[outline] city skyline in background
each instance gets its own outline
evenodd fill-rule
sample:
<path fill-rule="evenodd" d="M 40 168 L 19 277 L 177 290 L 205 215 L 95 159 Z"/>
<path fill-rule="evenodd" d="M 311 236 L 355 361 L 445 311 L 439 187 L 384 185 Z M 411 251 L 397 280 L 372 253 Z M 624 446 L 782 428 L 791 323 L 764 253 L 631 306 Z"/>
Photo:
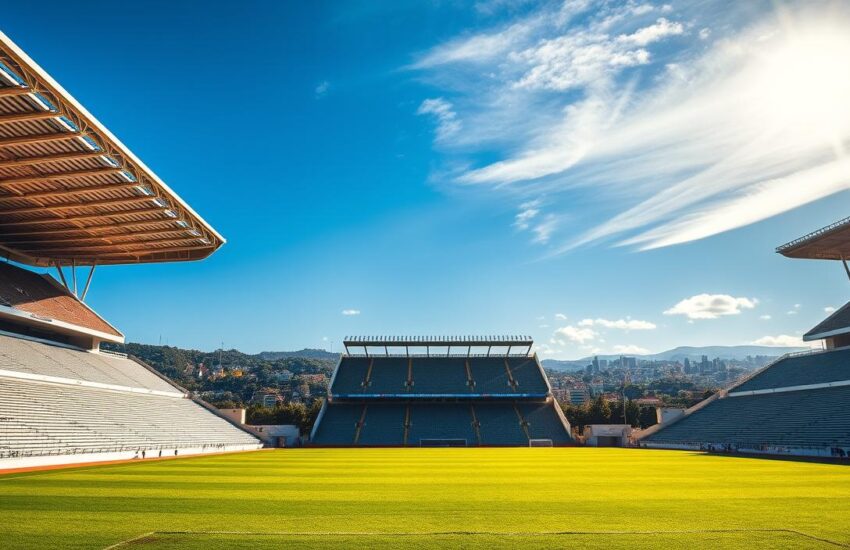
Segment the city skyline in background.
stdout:
<path fill-rule="evenodd" d="M 850 49 L 842 32 L 849 14 L 839 3 L 754 2 L 732 8 L 721 2 L 482 2 L 277 5 L 271 2 L 256 10 L 237 10 L 227 4 L 170 6 L 165 20 L 154 3 L 89 3 L 71 8 L 56 1 L 36 22 L 24 5 L 9 6 L 2 29 L 229 240 L 221 250 L 203 262 L 97 268 L 88 303 L 134 341 L 208 350 L 223 346 L 248 351 L 341 347 L 342 337 L 355 334 L 532 334 L 543 359 L 645 354 L 685 345 L 802 345 L 800 336 L 844 302 L 848 281 L 839 263 L 793 261 L 775 254 L 774 247 L 847 216 L 849 108 L 841 102 L 850 85 L 840 63 Z M 238 86 L 254 101 L 232 102 L 231 86 Z M 70 28 L 91 42 L 65 40 Z"/>

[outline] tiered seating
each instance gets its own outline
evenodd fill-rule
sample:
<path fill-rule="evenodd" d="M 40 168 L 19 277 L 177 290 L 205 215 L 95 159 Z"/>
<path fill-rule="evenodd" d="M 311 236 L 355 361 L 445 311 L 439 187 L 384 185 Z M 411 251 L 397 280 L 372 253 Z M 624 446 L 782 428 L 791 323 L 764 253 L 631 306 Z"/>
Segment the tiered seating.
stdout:
<path fill-rule="evenodd" d="M 177 388 L 131 360 L 106 354 L 82 351 L 33 341 L 0 334 L 0 370 L 12 371 L 137 388 L 171 392 L 179 392 Z"/>
<path fill-rule="evenodd" d="M 364 404 L 355 404 L 339 403 L 332 406 L 327 406 L 314 434 L 312 439 L 313 443 L 323 445 L 353 445 L 357 425 L 362 415 Z"/>
<path fill-rule="evenodd" d="M 331 392 L 337 394 L 359 393 L 363 392 L 363 386 L 369 367 L 371 359 L 363 357 L 344 357 L 335 377 Z"/>
<path fill-rule="evenodd" d="M 123 392 L 60 384 L 49 384 L 2 377 L 0 381 L 0 458 L 57 454 L 79 454 L 121 450 L 209 448 L 259 445 L 257 439 L 207 411 L 189 399 Z"/>
<path fill-rule="evenodd" d="M 510 358 L 509 363 L 512 376 L 517 385 L 517 391 L 523 393 L 545 393 L 549 391 L 544 377 L 536 361 L 532 358 Z"/>
<path fill-rule="evenodd" d="M 473 426 L 470 405 L 466 404 L 416 404 L 410 406 L 410 426 L 408 436 L 408 444 L 416 446 L 423 440 L 457 439 L 466 441 L 468 446 L 477 445 L 477 438 Z"/>
<path fill-rule="evenodd" d="M 476 356 L 467 354 L 451 356 L 429 355 L 356 357 L 346 355 L 339 364 L 324 412 L 314 428 L 311 441 L 315 445 L 358 445 L 365 446 L 441 444 L 452 445 L 462 441 L 467 445 L 529 445 L 529 439 L 551 439 L 554 444 L 565 444 L 571 441 L 568 425 L 556 411 L 544 373 L 535 357 Z M 522 419 L 519 408 L 528 415 L 528 420 Z"/>
<path fill-rule="evenodd" d="M 384 394 L 388 393 L 395 394 L 408 392 L 407 384 L 408 374 L 408 359 L 396 357 L 375 357 L 372 366 L 371 376 L 369 380 L 369 384 L 364 391 L 367 393 L 379 393 Z"/>
<path fill-rule="evenodd" d="M 555 407 L 554 401 L 549 403 L 520 403 L 517 406 L 525 421 L 531 439 L 551 439 L 554 444 L 565 444 L 570 442 L 569 434 L 563 429 L 563 425 Z"/>
<path fill-rule="evenodd" d="M 509 403 L 503 404 L 475 403 L 474 408 L 476 417 L 480 425 L 479 431 L 482 445 L 528 445 L 529 439 L 522 428 L 519 418 L 513 405 Z"/>
<path fill-rule="evenodd" d="M 361 428 L 358 443 L 362 445 L 396 445 L 403 440 L 404 433 L 405 405 L 383 404 L 368 404 L 366 408 L 365 420 Z"/>
<path fill-rule="evenodd" d="M 470 367 L 475 384 L 474 393 L 498 393 L 502 394 L 509 393 L 513 393 L 514 389 L 510 386 L 504 358 L 474 358 L 470 360 Z"/>
<path fill-rule="evenodd" d="M 414 385 L 410 393 L 416 394 L 453 394 L 470 393 L 471 389 L 468 384 L 464 358 L 450 357 L 445 358 L 438 358 L 414 359 L 412 364 Z"/>
<path fill-rule="evenodd" d="M 774 393 L 751 396 L 728 397 L 716 400 L 698 411 L 646 438 L 646 443 L 687 444 L 730 444 L 742 447 L 758 448 L 763 445 L 808 448 L 850 447 L 850 386 Z"/>
<path fill-rule="evenodd" d="M 787 358 L 778 362 L 769 368 L 732 390 L 735 392 L 804 385 L 850 380 L 850 349 L 843 349 Z"/>

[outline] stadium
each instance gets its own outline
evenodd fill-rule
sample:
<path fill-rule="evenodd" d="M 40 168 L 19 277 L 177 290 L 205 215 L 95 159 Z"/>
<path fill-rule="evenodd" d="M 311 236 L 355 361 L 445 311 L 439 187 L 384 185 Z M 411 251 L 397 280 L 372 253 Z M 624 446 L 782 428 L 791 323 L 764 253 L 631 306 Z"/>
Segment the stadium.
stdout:
<path fill-rule="evenodd" d="M 5 35 L 0 35 L 0 253 L 7 261 L 0 265 L 0 541 L 2 548 L 113 548 L 448 547 L 480 548 L 549 547 L 621 548 L 764 547 L 807 548 L 850 547 L 850 478 L 844 458 L 850 453 L 849 303 L 806 334 L 808 341 L 824 340 L 824 351 L 786 356 L 638 436 L 630 449 L 581 447 L 560 408 L 528 336 L 347 337 L 325 401 L 305 449 L 266 449 L 258 435 L 133 357 L 100 349 L 102 343 L 123 343 L 124 335 L 85 303 L 97 266 L 204 260 L 224 244 L 223 238 Z M 850 254 L 850 222 L 845 220 L 777 249 L 785 257 L 842 260 Z M 50 268 L 56 276 L 32 270 Z"/>

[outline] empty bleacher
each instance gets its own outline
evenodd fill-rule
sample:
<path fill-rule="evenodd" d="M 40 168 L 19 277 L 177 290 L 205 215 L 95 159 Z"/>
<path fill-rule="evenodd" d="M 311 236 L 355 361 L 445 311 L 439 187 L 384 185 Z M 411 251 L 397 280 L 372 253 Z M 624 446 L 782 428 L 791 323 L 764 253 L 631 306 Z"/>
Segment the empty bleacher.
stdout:
<path fill-rule="evenodd" d="M 410 424 L 408 436 L 408 444 L 415 446 L 420 445 L 423 440 L 465 440 L 466 445 L 473 446 L 478 444 L 477 437 L 473 425 L 473 420 L 470 404 L 416 404 L 410 406 Z"/>
<path fill-rule="evenodd" d="M 326 406 L 313 434 L 311 442 L 321 445 L 353 445 L 357 426 L 362 414 L 364 404 L 337 403 L 332 406 Z"/>
<path fill-rule="evenodd" d="M 436 358 L 414 358 L 412 362 L 413 382 L 412 393 L 423 394 L 458 394 L 469 393 L 473 390 L 469 386 L 464 358 L 452 357 Z"/>
<path fill-rule="evenodd" d="M 364 404 L 365 410 L 364 422 L 361 426 L 357 443 L 361 445 L 396 445 L 403 440 L 406 406 L 398 404 Z"/>
<path fill-rule="evenodd" d="M 557 408 L 544 372 L 535 355 L 518 355 L 517 349 L 530 350 L 532 342 L 528 337 L 460 338 L 421 337 L 403 338 L 354 337 L 344 341 L 347 352 L 338 364 L 326 402 L 311 435 L 311 444 L 327 446 L 384 446 L 457 445 L 528 446 L 531 439 L 547 439 L 558 445 L 571 443 L 569 424 Z M 514 347 L 514 354 L 491 354 L 494 349 Z M 360 355 L 349 355 L 351 346 L 363 347 L 366 351 Z M 389 348 L 406 349 L 405 355 L 388 355 Z M 476 342 L 485 344 L 484 353 L 472 353 Z M 409 348 L 420 348 L 420 353 L 410 353 Z M 377 349 L 385 354 L 368 353 Z"/>
<path fill-rule="evenodd" d="M 337 394 L 358 393 L 362 393 L 364 389 L 363 385 L 368 372 L 371 359 L 363 357 L 346 357 L 342 359 L 346 364 L 345 368 L 338 369 L 335 375 L 330 391 Z"/>
<path fill-rule="evenodd" d="M 262 446 L 259 440 L 215 415 L 185 396 L 181 390 L 134 361 L 117 355 L 82 350 L 0 333 L 0 459 L 163 449 L 222 450 Z"/>
<path fill-rule="evenodd" d="M 808 385 L 850 380 L 850 348 L 842 349 L 788 357 L 779 361 L 731 391 L 738 392 L 804 385 Z"/>
<path fill-rule="evenodd" d="M 570 442 L 570 437 L 563 429 L 563 425 L 559 415 L 555 408 L 556 404 L 553 402 L 548 403 L 519 403 L 517 407 L 526 423 L 528 434 L 531 439 L 551 439 L 554 445 L 562 444 L 566 444 Z"/>
<path fill-rule="evenodd" d="M 716 400 L 697 411 L 647 437 L 644 441 L 651 444 L 726 444 L 757 449 L 762 446 L 808 448 L 850 447 L 850 386 L 772 393 L 759 395 L 728 397 Z"/>
<path fill-rule="evenodd" d="M 4 370 L 46 376 L 108 384 L 142 389 L 171 392 L 179 392 L 177 388 L 132 360 L 104 353 L 86 351 L 0 334 L 0 370 Z"/>
<path fill-rule="evenodd" d="M 187 398 L 140 394 L 61 384 L 51 384 L 3 377 L 0 381 L 0 458 L 65 454 L 80 454 L 127 450 L 219 448 L 258 445 L 257 439 L 204 409 Z"/>
<path fill-rule="evenodd" d="M 514 405 L 510 403 L 475 403 L 474 408 L 476 417 L 479 423 L 479 430 L 482 444 L 499 446 L 500 445 L 520 445 L 524 446 L 528 445 L 529 439 L 522 426 L 520 418 Z"/>
<path fill-rule="evenodd" d="M 365 391 L 366 393 L 389 394 L 407 393 L 408 389 L 407 385 L 408 375 L 408 359 L 397 357 L 378 357 L 373 360 L 370 376 Z"/>
<path fill-rule="evenodd" d="M 497 394 L 513 393 L 513 388 L 509 382 L 508 372 L 505 366 L 505 358 L 492 357 L 490 358 L 476 358 L 470 362 L 470 368 L 475 385 L 474 389 L 475 393 L 488 394 L 499 393 Z"/>
<path fill-rule="evenodd" d="M 510 358 L 509 363 L 511 374 L 516 384 L 516 391 L 523 393 L 545 393 L 549 391 L 545 378 L 537 362 L 534 358 Z"/>

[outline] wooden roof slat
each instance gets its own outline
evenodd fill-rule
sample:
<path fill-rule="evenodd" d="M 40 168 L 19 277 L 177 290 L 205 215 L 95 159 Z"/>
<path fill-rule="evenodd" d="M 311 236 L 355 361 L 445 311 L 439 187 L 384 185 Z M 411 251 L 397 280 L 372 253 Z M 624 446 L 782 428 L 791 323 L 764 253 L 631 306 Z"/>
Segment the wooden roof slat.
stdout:
<path fill-rule="evenodd" d="M 139 187 L 138 183 L 134 182 L 132 183 L 115 183 L 85 186 L 83 187 L 67 188 L 29 193 L 22 193 L 18 195 L 0 196 L 0 202 L 13 200 L 18 201 L 25 199 L 31 200 L 40 199 L 82 195 L 106 191 L 112 191 L 132 189 Z"/>
<path fill-rule="evenodd" d="M 26 95 L 34 92 L 31 88 L 17 86 L 8 87 L 0 88 L 0 96 L 15 96 Z"/>
<path fill-rule="evenodd" d="M 101 241 L 107 239 L 113 242 L 140 241 L 149 241 L 144 237 L 163 235 L 174 235 L 178 236 L 188 234 L 190 229 L 157 229 L 146 231 L 135 231 L 131 233 L 115 233 L 87 236 L 52 238 L 50 240 L 40 239 L 13 239 L 6 241 L 6 244 L 19 245 L 39 244 L 48 243 L 52 244 L 61 243 L 76 243 L 90 241 Z M 104 226 L 88 226 L 96 229 Z M 195 236 L 191 238 L 197 239 L 201 237 Z"/>
<path fill-rule="evenodd" d="M 141 227 L 149 227 L 153 225 L 170 223 L 173 226 L 176 220 L 172 218 L 161 218 L 128 223 L 122 223 L 119 227 L 111 223 L 107 224 L 89 225 L 85 227 L 74 227 L 54 229 L 38 229 L 22 231 L 4 231 L 3 236 L 10 237 L 25 235 L 65 235 L 70 233 L 85 232 L 95 232 L 104 229 L 114 230 L 115 229 L 135 229 Z M 112 233 L 119 236 L 122 233 Z M 181 230 L 188 230 L 186 227 Z"/>
<path fill-rule="evenodd" d="M 71 139 L 84 136 L 81 132 L 68 131 L 45 134 L 36 134 L 4 138 L 0 138 L 0 147 L 5 147 L 32 144 L 46 143 Z"/>
<path fill-rule="evenodd" d="M 33 157 L 23 157 L 14 159 L 0 160 L 0 168 L 12 167 L 31 166 L 42 164 L 66 161 L 82 160 L 93 159 L 108 156 L 102 151 L 86 152 L 59 153 Z"/>
<path fill-rule="evenodd" d="M 80 202 L 38 206 L 39 207 L 8 209 L 10 210 L 0 210 L 0 217 L 4 214 L 25 214 L 89 208 L 129 204 L 135 204 L 148 202 L 152 202 L 157 198 L 152 196 L 139 196 L 135 197 L 124 197 L 113 199 L 105 199 Z"/>
<path fill-rule="evenodd" d="M 54 111 L 38 111 L 34 112 L 13 113 L 7 114 L 0 114 L 0 124 L 7 124 L 16 122 L 29 121 L 44 120 L 56 118 L 61 115 Z"/>
<path fill-rule="evenodd" d="M 81 170 L 77 170 L 65 172 L 53 172 L 45 174 L 40 174 L 36 176 L 0 179 L 0 187 L 6 187 L 16 185 L 47 182 L 81 178 L 84 177 L 108 175 L 115 175 L 123 173 L 123 169 L 111 167 L 104 167 L 104 168 Z"/>
<path fill-rule="evenodd" d="M 100 250 L 114 250 L 117 246 L 113 244 L 103 244 L 99 245 L 94 245 L 72 246 L 53 248 L 23 247 L 24 250 L 35 255 L 46 253 L 61 253 L 71 251 L 79 252 L 83 251 Z M 135 252 L 134 246 L 147 246 L 153 244 L 164 244 L 186 242 L 200 242 L 201 237 L 166 238 L 149 240 L 129 241 L 121 244 L 127 252 Z"/>
<path fill-rule="evenodd" d="M 5 227 L 13 227 L 21 225 L 37 225 L 55 223 L 94 220 L 110 217 L 118 217 L 152 213 L 162 213 L 169 208 L 156 207 L 154 208 L 138 209 L 115 212 L 104 213 L 95 215 L 80 215 L 70 216 L 63 218 L 43 218 L 0 223 L 0 228 Z"/>

